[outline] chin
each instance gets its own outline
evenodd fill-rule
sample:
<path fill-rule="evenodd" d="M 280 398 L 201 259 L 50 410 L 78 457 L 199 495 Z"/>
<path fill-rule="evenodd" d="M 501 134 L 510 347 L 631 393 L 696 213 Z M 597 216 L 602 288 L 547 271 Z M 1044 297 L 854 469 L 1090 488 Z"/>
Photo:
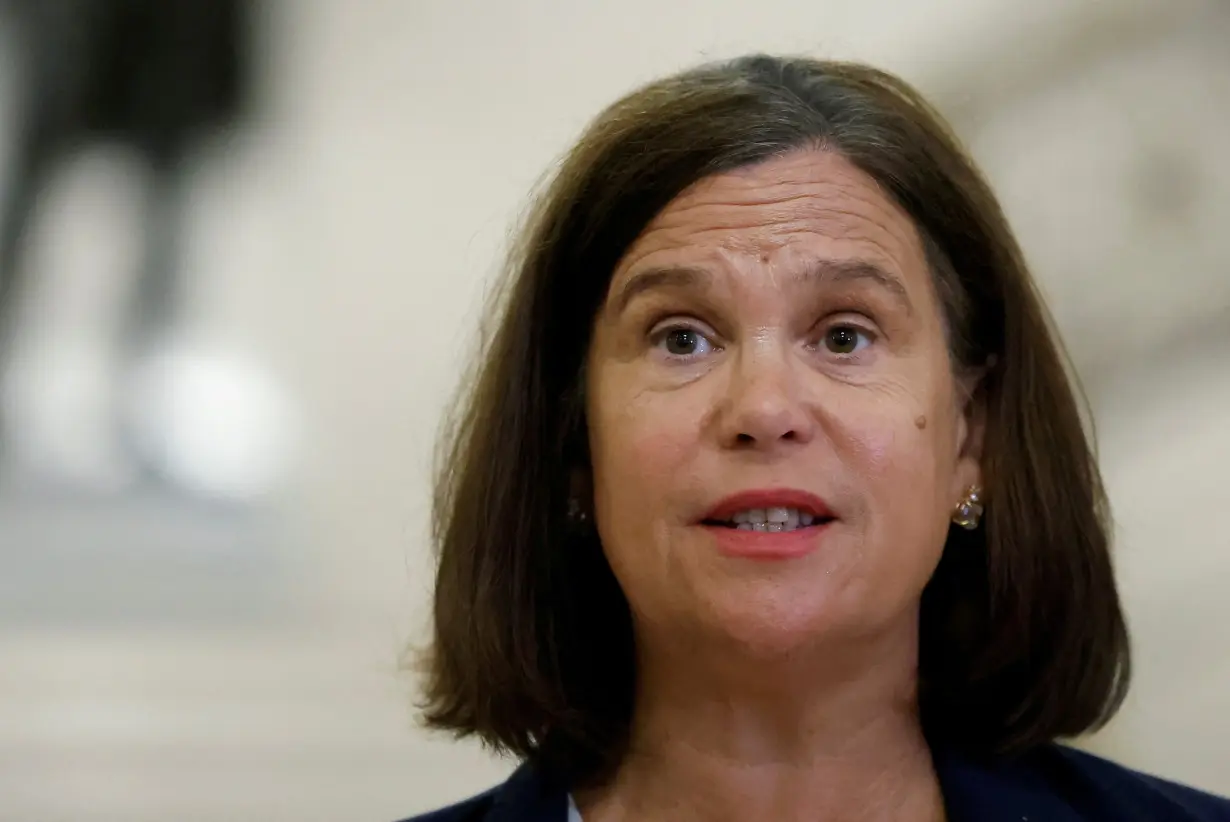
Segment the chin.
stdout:
<path fill-rule="evenodd" d="M 759 595 L 743 590 L 716 597 L 711 602 L 706 621 L 708 629 L 741 652 L 752 658 L 769 660 L 798 653 L 809 647 L 844 634 L 853 629 L 855 623 L 834 598 L 813 592 L 776 590 L 761 591 Z"/>

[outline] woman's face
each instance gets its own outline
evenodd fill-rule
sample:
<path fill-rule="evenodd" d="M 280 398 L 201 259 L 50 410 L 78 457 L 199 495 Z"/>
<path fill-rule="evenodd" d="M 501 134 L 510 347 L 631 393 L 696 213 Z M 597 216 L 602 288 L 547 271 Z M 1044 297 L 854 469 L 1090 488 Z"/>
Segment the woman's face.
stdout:
<path fill-rule="evenodd" d="M 918 233 L 907 215 L 866 175 L 834 152 L 800 151 L 763 164 L 705 179 L 679 196 L 656 217 L 619 263 L 598 318 L 588 362 L 588 415 L 596 521 L 607 558 L 630 603 L 640 640 L 714 637 L 759 652 L 782 652 L 831 636 L 850 637 L 914 626 L 920 595 L 941 554 L 953 508 L 978 477 L 980 425 L 949 360 L 943 321 Z"/>

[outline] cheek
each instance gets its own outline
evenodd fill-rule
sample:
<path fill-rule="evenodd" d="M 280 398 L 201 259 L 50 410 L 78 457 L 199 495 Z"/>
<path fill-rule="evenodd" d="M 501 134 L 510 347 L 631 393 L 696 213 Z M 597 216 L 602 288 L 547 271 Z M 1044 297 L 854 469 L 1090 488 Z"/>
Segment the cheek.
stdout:
<path fill-rule="evenodd" d="M 872 474 L 890 478 L 913 474 L 918 479 L 935 479 L 946 469 L 950 470 L 955 462 L 956 409 L 949 398 L 952 389 L 939 379 L 921 384 L 900 380 L 887 379 L 868 392 L 859 392 L 853 403 L 859 407 L 844 408 L 833 415 L 844 422 L 852 444 L 859 452 L 860 461 Z"/>
<path fill-rule="evenodd" d="M 698 421 L 694 403 L 681 402 L 669 395 L 644 391 L 622 391 L 618 379 L 613 379 L 594 395 L 590 413 L 590 440 L 595 502 L 600 521 L 638 529 L 661 517 L 670 501 L 687 482 L 687 466 L 695 463 Z"/>
<path fill-rule="evenodd" d="M 952 403 L 944 401 L 942 391 L 932 393 L 911 391 L 902 386 L 886 386 L 872 402 L 860 396 L 857 408 L 844 409 L 840 417 L 847 464 L 865 496 L 869 530 L 876 534 L 874 541 L 887 540 L 900 544 L 914 533 L 917 539 L 940 529 L 945 518 L 946 500 L 956 464 L 956 418 Z"/>
<path fill-rule="evenodd" d="M 932 481 L 939 478 L 945 463 L 944 455 L 950 450 L 951 437 L 947 436 L 948 420 L 929 414 L 902 414 L 895 411 L 880 416 L 864 415 L 852 429 L 853 444 L 859 451 L 859 460 L 869 476 L 885 481 L 894 480 Z M 925 417 L 925 421 L 921 427 L 917 420 Z"/>
<path fill-rule="evenodd" d="M 697 403 L 680 404 L 662 393 L 615 391 L 608 384 L 606 393 L 597 393 L 590 417 L 591 464 L 596 525 L 607 561 L 637 613 L 652 612 L 671 599 L 669 579 L 678 579 L 679 572 L 671 550 L 672 534 L 679 515 L 680 503 L 697 480 L 691 475 L 697 462 L 698 422 L 693 416 Z"/>

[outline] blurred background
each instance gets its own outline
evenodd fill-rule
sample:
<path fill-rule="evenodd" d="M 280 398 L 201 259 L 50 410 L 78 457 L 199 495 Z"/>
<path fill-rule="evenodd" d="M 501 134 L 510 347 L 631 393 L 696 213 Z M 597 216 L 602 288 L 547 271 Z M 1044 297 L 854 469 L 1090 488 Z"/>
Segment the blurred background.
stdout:
<path fill-rule="evenodd" d="M 1092 407 L 1118 529 L 1118 566 L 1138 652 L 1135 687 L 1123 714 L 1088 746 L 1132 765 L 1230 794 L 1230 481 L 1230 6 L 1211 0 L 828 0 L 568 2 L 564 0 L 0 0 L 0 820 L 392 820 L 456 798 L 498 780 L 512 765 L 415 727 L 412 680 L 397 671 L 403 645 L 426 635 L 428 481 L 436 428 L 474 341 L 481 300 L 528 192 L 597 110 L 636 84 L 697 61 L 762 49 L 864 59 L 905 75 L 951 118 L 1001 195 L 1069 345 Z"/>

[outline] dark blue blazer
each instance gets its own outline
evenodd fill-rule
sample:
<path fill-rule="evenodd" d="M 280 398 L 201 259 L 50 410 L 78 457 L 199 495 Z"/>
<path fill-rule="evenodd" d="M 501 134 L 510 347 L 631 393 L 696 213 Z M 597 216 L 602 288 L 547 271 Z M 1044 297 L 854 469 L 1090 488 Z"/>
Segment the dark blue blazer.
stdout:
<path fill-rule="evenodd" d="M 949 822 L 1230 822 L 1230 800 L 1127 769 L 1100 758 L 1060 746 L 1048 746 L 1011 764 L 996 766 L 976 765 L 959 757 L 934 754 L 935 764 L 947 806 Z M 560 788 L 549 784 L 527 764 L 522 766 L 501 786 L 450 807 L 413 818 L 404 822 L 565 822 L 567 815 L 567 794 Z"/>

